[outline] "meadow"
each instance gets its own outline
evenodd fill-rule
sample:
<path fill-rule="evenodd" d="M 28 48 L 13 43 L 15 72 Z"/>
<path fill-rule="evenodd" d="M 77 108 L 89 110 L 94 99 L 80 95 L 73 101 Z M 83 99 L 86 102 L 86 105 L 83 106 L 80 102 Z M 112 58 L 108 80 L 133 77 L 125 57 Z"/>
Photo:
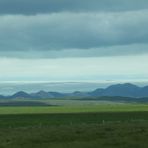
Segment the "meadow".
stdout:
<path fill-rule="evenodd" d="M 31 148 L 33 147 L 40 148 L 44 147 L 49 148 L 100 148 L 127 148 L 131 147 L 138 148 L 148 148 L 147 136 L 148 137 L 148 104 L 106 104 L 102 103 L 104 104 L 90 106 L 86 105 L 75 106 L 64 106 L 26 107 L 0 107 L 0 148 Z"/>
<path fill-rule="evenodd" d="M 103 112 L 129 112 L 148 111 L 148 104 L 129 103 L 100 103 L 99 101 L 99 104 L 85 104 L 85 102 L 82 106 L 82 104 L 78 104 L 78 101 L 77 103 L 72 105 L 66 104 L 65 105 L 53 104 L 49 106 L 29 106 L 14 106 L 16 107 L 10 106 L 1 106 L 0 109 L 0 114 L 37 114 L 60 113 L 86 113 Z"/>

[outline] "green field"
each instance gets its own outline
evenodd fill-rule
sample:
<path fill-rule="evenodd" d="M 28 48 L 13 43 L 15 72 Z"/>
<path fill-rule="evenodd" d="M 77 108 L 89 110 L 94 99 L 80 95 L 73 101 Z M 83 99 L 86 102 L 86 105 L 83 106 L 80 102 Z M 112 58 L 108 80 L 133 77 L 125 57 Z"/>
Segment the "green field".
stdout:
<path fill-rule="evenodd" d="M 0 114 L 37 114 L 58 113 L 81 113 L 98 112 L 125 112 L 142 111 L 148 111 L 148 104 L 114 104 L 103 104 L 105 103 L 98 105 L 79 105 L 67 106 L 69 105 L 63 106 L 54 106 L 42 107 L 38 106 L 34 107 L 0 107 Z"/>
<path fill-rule="evenodd" d="M 99 104 L 101 105 L 85 106 L 69 106 L 33 107 L 0 107 L 0 148 L 30 148 L 34 147 L 39 148 L 101 148 L 127 148 L 131 147 L 138 148 L 148 148 L 148 143 L 147 139 L 148 135 L 148 104 Z"/>

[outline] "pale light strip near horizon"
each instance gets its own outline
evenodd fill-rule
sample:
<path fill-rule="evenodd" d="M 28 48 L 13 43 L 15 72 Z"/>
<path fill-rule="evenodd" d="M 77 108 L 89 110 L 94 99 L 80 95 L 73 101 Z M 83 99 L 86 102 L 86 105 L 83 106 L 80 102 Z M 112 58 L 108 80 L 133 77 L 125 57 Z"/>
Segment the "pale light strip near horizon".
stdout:
<path fill-rule="evenodd" d="M 59 0 L 21 0 L 21 4 L 18 0 L 1 0 L 0 3 L 0 83 L 7 82 L 27 83 L 56 82 L 108 82 L 144 82 L 148 81 L 148 32 L 147 28 L 148 24 L 148 0 L 117 0 L 90 0 L 83 0 L 79 1 L 65 0 L 57 1 Z"/>
<path fill-rule="evenodd" d="M 0 67 L 6 66 L 2 69 L 0 69 L 1 76 L 0 77 L 1 81 L 12 81 L 10 80 L 16 81 L 14 80 L 23 81 L 28 81 L 27 78 L 31 81 L 48 82 L 48 81 L 52 82 L 57 81 L 64 82 L 68 81 L 72 82 L 73 81 L 85 82 L 114 81 L 130 81 L 147 80 L 148 76 L 148 65 L 143 63 L 147 63 L 147 55 L 140 55 L 135 56 L 127 56 L 107 57 L 97 58 L 93 57 L 89 58 L 72 58 L 44 59 L 10 59 L 10 60 L 6 58 L 2 59 L 1 58 Z M 8 78 L 6 79 L 3 78 Z"/>

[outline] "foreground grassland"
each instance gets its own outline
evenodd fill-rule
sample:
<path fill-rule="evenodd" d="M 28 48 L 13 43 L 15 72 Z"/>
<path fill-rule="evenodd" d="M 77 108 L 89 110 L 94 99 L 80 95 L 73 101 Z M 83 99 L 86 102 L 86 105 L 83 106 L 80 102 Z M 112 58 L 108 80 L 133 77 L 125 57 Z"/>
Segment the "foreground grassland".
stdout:
<path fill-rule="evenodd" d="M 127 148 L 131 147 L 138 148 L 148 148 L 148 143 L 147 139 L 148 135 L 148 112 L 107 112 L 105 113 L 101 112 L 99 113 L 92 113 L 54 114 L 49 114 L 11 115 L 0 115 L 0 148 L 31 148 L 33 147 L 40 148 L 44 147 L 49 148 L 94 148 Z"/>
<path fill-rule="evenodd" d="M 131 148 L 148 148 L 148 143 L 147 139 L 148 135 L 148 105 L 140 104 L 118 104 L 114 105 L 108 104 L 104 105 L 90 106 L 59 107 L 61 106 L 54 107 L 0 107 L 0 148 L 33 148 L 31 147 L 40 148 Z"/>

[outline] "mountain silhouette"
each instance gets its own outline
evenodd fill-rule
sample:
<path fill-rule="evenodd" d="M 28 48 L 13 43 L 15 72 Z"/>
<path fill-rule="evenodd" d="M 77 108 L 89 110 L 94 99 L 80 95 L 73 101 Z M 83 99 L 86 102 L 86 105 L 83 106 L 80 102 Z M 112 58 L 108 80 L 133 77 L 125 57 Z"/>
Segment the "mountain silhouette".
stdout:
<path fill-rule="evenodd" d="M 0 95 L 1 100 L 2 99 L 7 98 L 11 99 L 20 98 L 40 99 L 49 98 L 54 98 L 71 97 L 99 97 L 103 96 L 114 97 L 112 96 L 128 97 L 135 98 L 148 97 L 148 86 L 142 87 L 137 86 L 133 84 L 127 83 L 123 84 L 120 84 L 112 85 L 108 87 L 103 89 L 104 88 L 99 88 L 95 90 L 90 92 L 86 92 L 76 91 L 72 93 L 68 93 L 52 92 L 41 91 L 34 93 L 27 93 L 23 91 L 20 91 L 16 93 L 11 96 L 6 96 Z"/>
<path fill-rule="evenodd" d="M 144 88 L 139 87 L 135 85 L 128 83 L 124 83 L 126 84 L 122 84 L 112 85 L 110 86 L 105 89 L 97 89 L 94 91 L 90 93 L 93 96 L 116 96 L 131 97 L 146 97 L 148 96 L 148 93 L 147 93 L 147 95 L 146 93 L 148 91 L 148 87 L 147 86 L 147 90 L 145 90 L 145 94 L 146 94 L 146 95 L 144 95 L 143 95 L 142 91 Z"/>

